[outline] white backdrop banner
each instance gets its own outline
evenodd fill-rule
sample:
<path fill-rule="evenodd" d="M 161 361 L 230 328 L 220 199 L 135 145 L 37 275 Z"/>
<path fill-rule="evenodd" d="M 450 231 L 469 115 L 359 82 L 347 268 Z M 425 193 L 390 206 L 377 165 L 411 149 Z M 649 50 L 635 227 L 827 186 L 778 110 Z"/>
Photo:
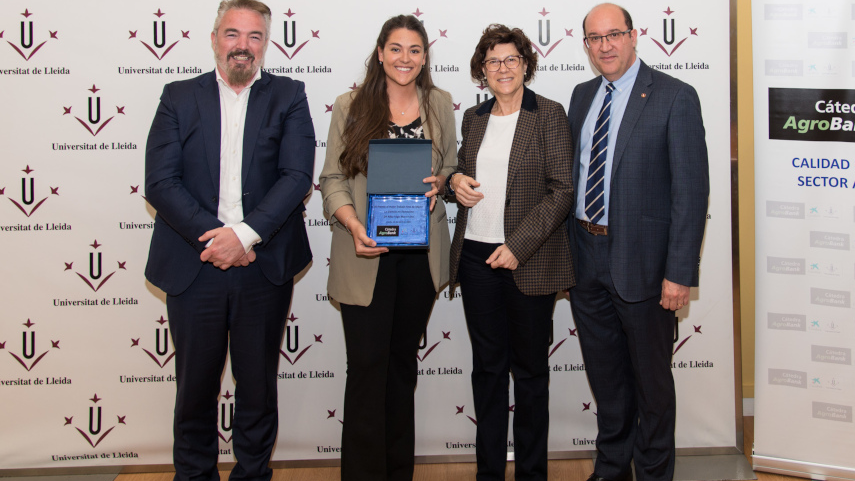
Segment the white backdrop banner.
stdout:
<path fill-rule="evenodd" d="M 815 478 L 855 478 L 853 407 L 855 403 L 855 371 L 852 354 L 855 344 L 852 297 L 855 274 L 855 242 L 855 176 L 852 171 L 855 112 L 855 58 L 852 54 L 855 5 L 850 1 L 823 1 L 787 2 L 753 0 L 756 191 L 756 306 L 755 469 Z"/>
<path fill-rule="evenodd" d="M 145 281 L 143 274 L 154 217 L 143 190 L 145 140 L 164 84 L 213 70 L 210 36 L 217 0 L 111 2 L 100 0 L 4 0 L 0 6 L 0 84 L 5 92 L 0 132 L 0 237 L 5 255 L 0 270 L 4 283 L 0 321 L 0 423 L 3 427 L 0 469 L 171 464 L 174 362 L 163 293 Z M 383 2 L 268 0 L 274 19 L 264 69 L 304 81 L 317 134 L 315 183 L 323 162 L 334 97 L 359 84 L 381 24 L 391 15 L 412 13 L 425 23 L 430 39 L 434 83 L 452 94 L 459 126 L 464 111 L 491 96 L 469 78 L 469 60 L 483 28 L 494 21 L 525 29 L 541 57 L 532 89 L 567 106 L 573 86 L 594 76 L 582 45 L 582 19 L 596 1 L 525 3 L 498 0 L 488 5 L 446 0 Z M 683 310 L 672 362 L 678 390 L 677 447 L 713 451 L 737 447 L 731 252 L 729 9 L 728 2 L 627 0 L 639 34 L 638 54 L 647 64 L 695 85 L 700 95 L 709 145 L 712 192 L 701 262 L 701 287 L 692 291 L 693 303 Z M 316 185 L 307 200 L 306 221 L 315 261 L 298 277 L 279 366 L 280 428 L 274 461 L 339 459 L 346 363 L 340 312 L 326 293 L 331 232 Z M 458 291 L 453 300 L 446 290 L 439 294 L 419 355 L 419 383 L 417 391 L 417 456 L 474 455 L 475 421 L 470 388 L 471 352 Z M 549 448 L 555 456 L 582 456 L 594 449 L 596 413 L 567 299 L 557 300 L 551 350 L 551 422 Z M 219 402 L 220 461 L 233 461 L 231 429 L 234 385 L 227 366 Z M 448 221 L 454 223 L 455 208 L 451 205 Z"/>

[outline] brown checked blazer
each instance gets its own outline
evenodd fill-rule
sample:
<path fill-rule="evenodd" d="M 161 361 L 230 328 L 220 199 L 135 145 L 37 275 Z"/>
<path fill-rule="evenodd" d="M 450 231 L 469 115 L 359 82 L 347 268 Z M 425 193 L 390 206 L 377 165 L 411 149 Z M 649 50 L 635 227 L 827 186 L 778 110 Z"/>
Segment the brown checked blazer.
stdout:
<path fill-rule="evenodd" d="M 567 235 L 564 223 L 574 201 L 572 177 L 573 153 L 567 117 L 561 104 L 538 95 L 525 87 L 509 160 L 504 220 L 505 243 L 519 262 L 519 267 L 512 273 L 518 288 L 526 295 L 547 295 L 576 285 Z M 465 111 L 462 126 L 462 143 L 458 151 L 458 165 L 456 171 L 477 179 L 476 159 L 495 102 L 495 97 Z M 458 282 L 458 269 L 469 209 L 459 205 L 451 248 L 450 269 L 450 284 L 452 288 Z"/>

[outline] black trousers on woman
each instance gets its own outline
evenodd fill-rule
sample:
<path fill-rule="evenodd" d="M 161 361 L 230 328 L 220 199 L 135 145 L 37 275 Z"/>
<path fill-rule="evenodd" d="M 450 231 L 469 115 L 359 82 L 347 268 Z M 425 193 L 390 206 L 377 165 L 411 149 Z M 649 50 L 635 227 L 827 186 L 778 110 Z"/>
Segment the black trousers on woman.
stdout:
<path fill-rule="evenodd" d="M 464 240 L 459 270 L 460 285 L 465 316 L 472 344 L 473 358 L 472 386 L 477 421 L 476 454 L 478 467 L 476 479 L 480 481 L 504 480 L 507 450 L 509 407 L 509 372 L 513 373 L 515 406 L 513 423 L 515 472 L 515 480 L 547 480 L 547 448 L 549 417 L 548 370 L 548 352 L 555 295 L 527 296 L 516 287 L 511 270 L 492 269 L 485 261 L 499 245 Z"/>
<path fill-rule="evenodd" d="M 412 480 L 414 469 L 414 392 L 417 380 L 417 350 L 436 296 L 425 250 L 408 250 L 382 254 L 371 304 L 367 306 L 341 305 L 347 353 L 347 370 L 342 437 L 341 480 L 346 481 L 377 480 Z"/>

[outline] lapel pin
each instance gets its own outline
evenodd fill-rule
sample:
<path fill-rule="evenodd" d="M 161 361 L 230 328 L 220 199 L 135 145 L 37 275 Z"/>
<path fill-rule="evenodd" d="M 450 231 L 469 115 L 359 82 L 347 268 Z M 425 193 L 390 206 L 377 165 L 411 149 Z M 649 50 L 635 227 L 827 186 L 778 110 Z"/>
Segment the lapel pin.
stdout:
<path fill-rule="evenodd" d="M 641 93 L 641 97 L 644 98 L 646 98 L 647 94 L 645 93 Z"/>

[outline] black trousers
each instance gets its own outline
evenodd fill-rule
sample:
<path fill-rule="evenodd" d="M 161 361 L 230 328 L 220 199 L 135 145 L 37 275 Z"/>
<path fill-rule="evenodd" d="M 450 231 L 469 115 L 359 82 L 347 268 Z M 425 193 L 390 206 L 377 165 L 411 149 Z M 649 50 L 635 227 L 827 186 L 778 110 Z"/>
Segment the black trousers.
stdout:
<path fill-rule="evenodd" d="M 676 402 L 671 363 L 675 323 L 675 314 L 659 306 L 659 296 L 640 302 L 629 303 L 620 298 L 616 291 L 609 270 L 608 237 L 591 235 L 575 222 L 577 243 L 577 284 L 570 291 L 572 313 L 579 332 L 579 339 L 590 385 L 597 403 L 597 420 L 598 424 L 596 474 L 607 479 L 620 480 L 632 476 L 630 462 L 634 461 L 637 481 L 671 481 L 674 471 Z"/>
<path fill-rule="evenodd" d="M 211 264 L 205 264 L 191 286 L 180 295 L 167 297 L 169 324 L 175 349 L 177 392 L 174 416 L 174 441 L 173 452 L 176 481 L 195 480 L 220 480 L 217 468 L 218 449 L 217 402 L 221 386 L 221 379 L 227 352 L 231 355 L 232 374 L 235 380 L 235 410 L 232 428 L 233 449 L 237 462 L 230 475 L 231 480 L 270 480 L 273 472 L 268 465 L 278 431 L 277 390 L 276 378 L 282 337 L 293 289 L 293 281 L 277 287 L 268 281 L 257 264 L 253 263 L 246 267 L 235 267 L 222 271 Z"/>
<path fill-rule="evenodd" d="M 414 417 L 414 392 L 417 381 L 417 352 L 420 339 L 425 330 L 436 295 L 429 268 L 427 253 L 423 250 L 403 250 L 382 254 L 371 304 L 367 306 L 341 305 L 347 355 L 347 376 L 345 392 L 342 438 L 341 479 L 345 481 L 370 480 L 412 480 L 414 471 L 415 422 Z"/>
<path fill-rule="evenodd" d="M 528 296 L 519 291 L 513 279 L 512 270 L 492 268 L 484 262 L 499 245 L 464 240 L 459 272 L 464 311 L 472 345 L 473 357 L 472 387 L 477 421 L 476 452 L 478 468 L 476 480 L 504 480 L 508 447 L 509 389 L 509 371 L 514 375 L 514 418 L 513 422 L 515 473 L 516 480 L 546 480 L 549 418 L 549 383 L 548 354 L 555 295 Z"/>

